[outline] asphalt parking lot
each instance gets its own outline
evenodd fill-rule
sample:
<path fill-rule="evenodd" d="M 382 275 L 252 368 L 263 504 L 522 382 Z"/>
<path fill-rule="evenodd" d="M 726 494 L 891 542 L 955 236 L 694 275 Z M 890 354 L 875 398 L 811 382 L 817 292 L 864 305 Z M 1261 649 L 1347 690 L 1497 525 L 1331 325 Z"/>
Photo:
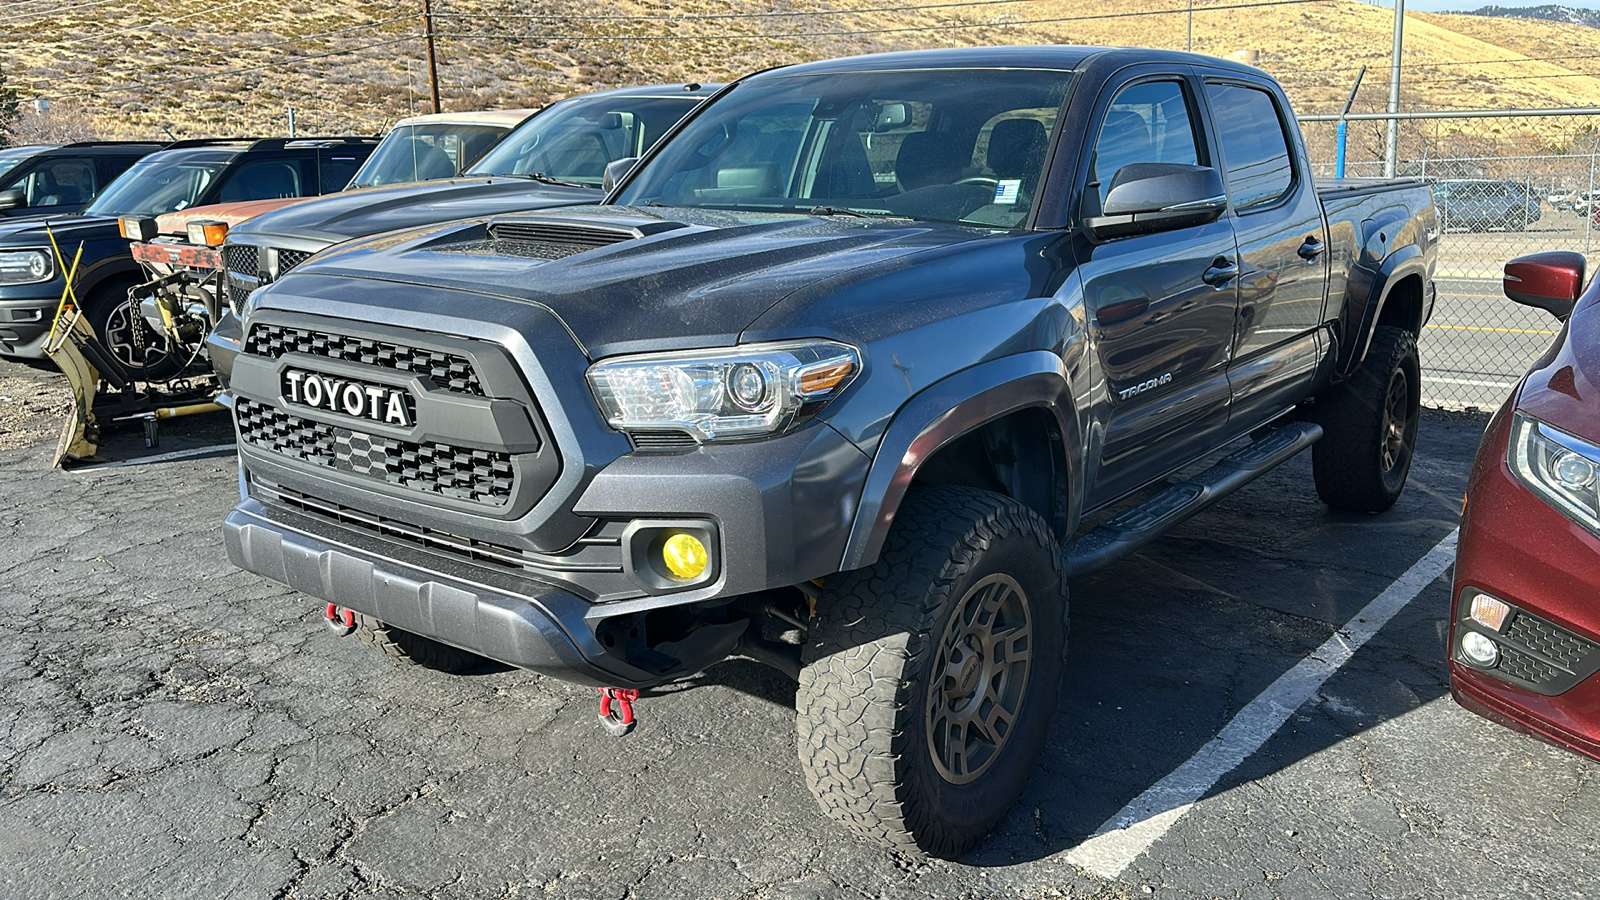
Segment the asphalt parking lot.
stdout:
<path fill-rule="evenodd" d="M 134 430 L 107 442 L 106 457 L 124 462 L 196 448 L 200 455 L 66 473 L 49 470 L 51 374 L 0 361 L 10 443 L 0 462 L 0 894 L 9 897 L 524 897 L 591 898 L 1077 897 L 1110 898 L 1590 897 L 1600 893 L 1600 867 L 1591 856 L 1600 801 L 1594 763 L 1479 720 L 1450 701 L 1443 655 L 1448 578 L 1401 577 L 1451 537 L 1482 420 L 1434 415 L 1424 419 L 1417 463 L 1402 503 L 1382 517 L 1332 515 L 1315 500 L 1306 455 L 1233 496 L 1151 549 L 1075 586 L 1067 684 L 1042 765 L 1001 829 L 960 863 L 904 858 L 859 842 L 820 816 L 803 782 L 793 744 L 793 688 L 778 674 L 738 659 L 642 699 L 636 733 L 613 740 L 597 727 L 595 691 L 511 670 L 460 678 L 404 668 L 319 623 L 312 601 L 230 566 L 221 547 L 220 520 L 237 495 L 233 459 L 209 448 L 228 435 L 219 418 L 170 426 L 159 450 L 145 450 Z M 1330 672 L 1250 743 L 1260 745 L 1185 804 L 1160 800 L 1215 737 L 1263 705 L 1251 702 L 1314 653 Z M 1141 824 L 1145 848 L 1109 864 L 1084 850 L 1128 806 L 1157 810 Z M 1357 630 L 1380 595 L 1405 601 L 1347 661 L 1326 651 Z M 33 417 L 19 414 L 19 385 L 33 385 Z"/>

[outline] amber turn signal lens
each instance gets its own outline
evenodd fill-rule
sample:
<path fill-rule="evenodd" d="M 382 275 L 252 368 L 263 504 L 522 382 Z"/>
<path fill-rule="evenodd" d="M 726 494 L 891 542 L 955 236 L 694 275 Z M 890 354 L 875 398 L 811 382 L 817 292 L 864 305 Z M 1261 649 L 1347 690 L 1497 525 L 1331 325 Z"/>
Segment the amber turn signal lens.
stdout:
<path fill-rule="evenodd" d="M 155 218 L 136 216 L 127 216 L 118 218 L 118 230 L 122 237 L 135 241 L 149 242 L 158 236 L 158 227 Z"/>
<path fill-rule="evenodd" d="M 1472 619 L 1497 632 L 1502 630 L 1511 609 L 1509 605 L 1489 595 L 1478 593 L 1472 598 L 1471 613 Z"/>
<path fill-rule="evenodd" d="M 799 372 L 799 391 L 802 396 L 808 398 L 818 397 L 831 391 L 852 374 L 856 363 L 847 359 L 823 363 Z"/>
<path fill-rule="evenodd" d="M 219 222 L 194 222 L 188 224 L 186 228 L 189 243 L 202 246 L 213 247 L 220 246 L 223 242 L 228 231 L 227 224 Z"/>

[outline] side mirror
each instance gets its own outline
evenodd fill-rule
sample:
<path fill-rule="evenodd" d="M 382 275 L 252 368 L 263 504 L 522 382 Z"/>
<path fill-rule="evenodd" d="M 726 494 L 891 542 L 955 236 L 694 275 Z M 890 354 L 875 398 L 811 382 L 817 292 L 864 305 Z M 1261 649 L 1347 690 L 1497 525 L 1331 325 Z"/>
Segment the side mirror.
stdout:
<path fill-rule="evenodd" d="M 1572 313 L 1582 289 L 1586 265 L 1584 257 L 1578 253 L 1567 251 L 1549 251 L 1519 257 L 1505 264 L 1503 286 L 1506 297 L 1520 304 L 1547 311 L 1564 322 Z"/>
<path fill-rule="evenodd" d="M 13 188 L 4 191 L 0 191 L 0 211 L 20 208 L 24 206 L 26 199 L 25 195 L 22 189 L 18 188 Z"/>
<path fill-rule="evenodd" d="M 1227 209 L 1226 189 L 1219 172 L 1214 168 L 1168 163 L 1140 163 L 1123 166 L 1115 175 L 1099 215 L 1085 218 L 1083 224 L 1092 236 L 1100 239 L 1157 232 L 1209 223 L 1220 217 Z"/>
<path fill-rule="evenodd" d="M 614 189 L 618 182 L 627 176 L 637 164 L 639 160 L 637 157 L 628 157 L 613 161 L 605 166 L 602 181 L 602 190 L 608 193 Z"/>

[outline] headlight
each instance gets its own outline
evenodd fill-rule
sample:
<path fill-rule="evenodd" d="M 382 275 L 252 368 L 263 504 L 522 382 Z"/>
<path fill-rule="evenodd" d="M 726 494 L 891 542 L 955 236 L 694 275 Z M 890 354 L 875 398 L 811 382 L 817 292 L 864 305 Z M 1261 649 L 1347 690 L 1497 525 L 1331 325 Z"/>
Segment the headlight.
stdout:
<path fill-rule="evenodd" d="M 611 426 L 621 431 L 682 430 L 701 442 L 749 439 L 781 433 L 810 417 L 843 391 L 860 369 L 860 354 L 854 347 L 831 341 L 797 341 L 678 353 L 643 354 L 605 361 L 590 367 L 587 376 L 598 405 Z"/>
<path fill-rule="evenodd" d="M 1600 448 L 1542 422 L 1519 413 L 1514 416 L 1513 434 L 1508 453 L 1508 464 L 1511 470 L 1528 488 L 1590 531 L 1600 534 L 1600 477 Z"/>
<path fill-rule="evenodd" d="M 17 285 L 30 284 L 48 281 L 54 276 L 55 268 L 54 261 L 50 251 L 41 249 L 35 250 L 11 251 L 0 252 L 0 285 Z"/>

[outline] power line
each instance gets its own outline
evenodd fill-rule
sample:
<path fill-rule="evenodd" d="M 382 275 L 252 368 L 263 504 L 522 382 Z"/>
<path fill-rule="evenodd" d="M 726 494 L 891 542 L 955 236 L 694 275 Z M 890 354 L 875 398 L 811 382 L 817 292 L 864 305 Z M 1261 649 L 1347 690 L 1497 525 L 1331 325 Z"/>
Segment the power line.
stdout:
<path fill-rule="evenodd" d="M 573 15 L 528 13 L 518 14 L 494 13 L 436 13 L 435 18 L 500 19 L 536 19 L 540 20 L 670 22 L 717 20 L 759 19 L 817 16 L 854 15 L 885 12 L 919 11 L 965 7 L 1008 5 L 1032 2 L 1032 0 L 964 0 L 936 4 L 802 11 L 786 11 L 667 16 L 633 15 Z"/>
<path fill-rule="evenodd" d="M 248 3 L 263 2 L 263 0 L 236 0 L 234 2 L 213 7 L 174 18 L 121 29 L 116 31 L 102 32 L 82 37 L 32 44 L 30 49 L 67 46 L 80 43 L 102 40 L 112 37 L 136 31 L 141 31 L 244 5 Z"/>
<path fill-rule="evenodd" d="M 1496 59 L 1456 61 L 1432 63 L 1410 63 L 1403 66 L 1407 70 L 1454 67 L 1472 65 L 1507 64 L 1517 63 L 1571 61 L 1600 59 L 1600 55 L 1590 53 L 1566 56 L 1504 58 Z M 1295 77 L 1317 74 L 1332 73 L 1349 73 L 1358 66 L 1353 65 L 1348 67 L 1322 69 L 1300 70 L 1284 73 L 1278 78 Z"/>
<path fill-rule="evenodd" d="M 372 29 L 399 22 L 407 22 L 416 20 L 417 15 L 408 15 L 267 43 L 234 47 L 195 57 L 187 57 L 173 65 L 193 65 L 196 61 L 240 54 L 296 43 L 311 41 L 346 33 Z M 114 77 L 122 73 L 144 70 L 145 65 L 136 65 L 113 70 L 105 70 L 61 76 L 38 77 L 33 79 L 35 84 L 44 83 L 71 82 L 108 76 Z"/>
<path fill-rule="evenodd" d="M 356 52 L 366 49 L 422 39 L 420 35 L 409 35 L 402 38 L 373 42 L 320 54 L 300 56 L 276 62 L 212 72 L 153 82 L 134 82 L 112 87 L 133 87 L 145 90 L 168 85 L 204 79 L 219 78 L 224 76 L 280 67 Z M 92 89 L 62 95 L 60 99 L 68 99 L 99 94 L 111 88 Z"/>
<path fill-rule="evenodd" d="M 979 28 L 1011 27 L 1072 22 L 1109 20 L 1168 15 L 1184 15 L 1187 9 L 1174 9 L 1024 20 L 996 21 L 893 28 L 751 34 L 685 35 L 585 35 L 522 33 L 502 34 L 467 32 L 450 33 L 438 32 L 437 37 L 461 41 L 478 40 L 507 40 L 530 39 L 560 41 L 640 42 L 714 40 L 744 40 L 877 35 L 913 32 L 949 31 Z M 1337 0 L 1269 0 L 1269 2 L 1255 2 L 1199 7 L 1195 11 L 1211 12 L 1333 2 Z"/>
<path fill-rule="evenodd" d="M 99 6 L 118 1 L 119 0 L 90 0 L 90 2 L 83 2 L 67 6 L 44 10 L 35 9 L 25 13 L 18 13 L 6 16 L 0 16 L 0 21 L 7 21 L 38 16 L 46 16 L 55 15 L 72 10 L 87 7 Z M 0 9 L 9 8 L 13 6 L 29 6 L 38 7 L 36 2 L 24 2 L 3 5 Z"/>

